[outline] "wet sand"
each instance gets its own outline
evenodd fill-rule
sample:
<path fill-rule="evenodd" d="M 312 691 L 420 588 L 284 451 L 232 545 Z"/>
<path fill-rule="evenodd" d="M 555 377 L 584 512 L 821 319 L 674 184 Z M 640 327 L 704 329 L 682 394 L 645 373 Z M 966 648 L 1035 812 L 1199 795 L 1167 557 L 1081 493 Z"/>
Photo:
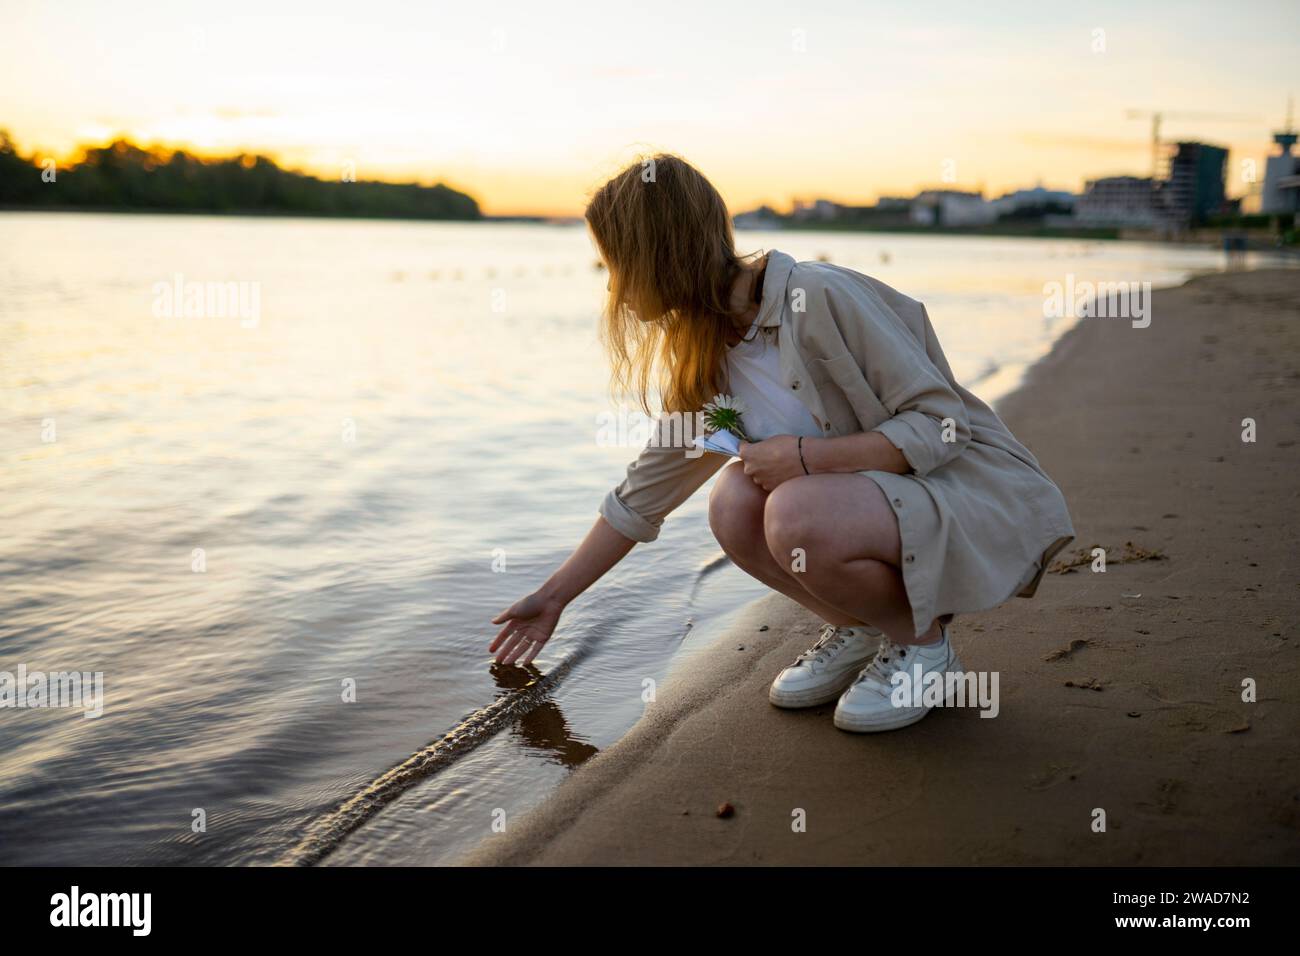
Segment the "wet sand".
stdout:
<path fill-rule="evenodd" d="M 1300 431 L 1300 270 L 1209 275 L 1156 295 L 1150 328 L 1136 330 L 1124 319 L 1084 319 L 1030 372 L 1024 387 L 999 404 L 999 412 L 1065 491 L 1078 536 L 1033 598 L 957 619 L 951 634 L 965 668 L 1000 672 L 1000 715 L 983 720 L 975 709 L 937 710 L 917 725 L 892 733 L 855 736 L 832 727 L 833 704 L 805 711 L 779 711 L 766 701 L 770 679 L 812 641 L 819 622 L 782 596 L 767 597 L 743 611 L 734 631 L 672 678 L 630 733 L 579 769 L 539 808 L 490 838 L 461 862 L 473 864 L 617 865 L 800 864 L 1275 864 L 1300 862 L 1300 641 L 1292 624 L 1300 598 L 1300 484 L 1296 477 Z M 1106 573 L 1063 565 L 1096 545 L 1108 551 Z M 1242 442 L 1242 419 L 1256 420 L 1257 442 Z M 1240 698 L 1247 677 L 1258 685 L 1255 704 Z M 1092 830 L 1097 807 L 1106 811 L 1106 832 Z M 801 810 L 807 831 L 792 826 Z"/>

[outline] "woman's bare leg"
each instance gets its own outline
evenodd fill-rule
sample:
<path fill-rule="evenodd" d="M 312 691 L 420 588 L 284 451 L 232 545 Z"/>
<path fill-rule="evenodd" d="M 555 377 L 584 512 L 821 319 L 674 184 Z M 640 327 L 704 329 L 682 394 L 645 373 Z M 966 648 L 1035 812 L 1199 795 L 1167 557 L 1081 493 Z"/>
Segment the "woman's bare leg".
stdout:
<path fill-rule="evenodd" d="M 764 528 L 764 515 L 768 494 L 743 473 L 742 464 L 736 462 L 726 466 L 716 480 L 710 496 L 709 507 L 710 525 L 720 545 L 737 566 L 766 585 L 786 595 L 830 624 L 855 626 L 865 622 L 823 601 L 809 592 L 802 584 L 797 573 L 789 570 L 791 558 L 784 564 L 776 559 L 769 547 Z"/>
<path fill-rule="evenodd" d="M 914 634 L 911 609 L 900 572 L 901 543 L 897 518 L 877 483 L 864 475 L 850 473 L 803 476 L 784 482 L 768 495 L 764 511 L 764 532 L 769 550 L 777 561 L 799 548 L 806 557 L 806 568 L 794 577 L 812 597 L 843 614 L 879 627 L 893 641 L 904 644 L 929 644 L 941 636 L 937 620 L 923 635 Z"/>

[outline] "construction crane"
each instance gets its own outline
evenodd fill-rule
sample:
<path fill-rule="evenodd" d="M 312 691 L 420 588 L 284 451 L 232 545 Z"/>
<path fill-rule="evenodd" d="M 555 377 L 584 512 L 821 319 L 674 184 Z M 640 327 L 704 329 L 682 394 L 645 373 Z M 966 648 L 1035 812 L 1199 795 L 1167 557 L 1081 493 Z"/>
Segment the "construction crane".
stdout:
<path fill-rule="evenodd" d="M 1242 114 L 1172 111 L 1156 111 L 1129 109 L 1126 114 L 1129 119 L 1150 118 L 1152 126 L 1151 134 L 1152 148 L 1152 168 L 1151 175 L 1153 180 L 1159 178 L 1161 153 L 1160 131 L 1163 120 L 1191 120 L 1221 122 L 1263 122 L 1258 116 Z"/>

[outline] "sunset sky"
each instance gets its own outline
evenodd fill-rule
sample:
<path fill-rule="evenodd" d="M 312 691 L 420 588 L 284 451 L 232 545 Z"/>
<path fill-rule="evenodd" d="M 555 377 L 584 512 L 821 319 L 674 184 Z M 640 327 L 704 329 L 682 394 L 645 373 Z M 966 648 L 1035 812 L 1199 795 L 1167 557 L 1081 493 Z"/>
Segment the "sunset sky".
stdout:
<path fill-rule="evenodd" d="M 118 136 L 219 154 L 248 150 L 332 178 L 350 160 L 361 178 L 444 181 L 477 197 L 486 213 L 578 214 L 590 189 L 638 152 L 659 149 L 681 153 L 706 171 L 736 211 L 815 195 L 855 203 L 938 184 L 996 192 L 1037 183 L 1078 191 L 1086 177 L 1150 171 L 1149 121 L 1125 118 L 1128 108 L 1244 114 L 1240 122 L 1166 119 L 1164 139 L 1193 138 L 1230 146 L 1229 192 L 1242 194 L 1241 159 L 1263 160 L 1298 83 L 1300 1 L 1248 0 L 1231 3 L 862 2 L 533 2 L 403 3 L 141 0 L 0 1 L 0 122 L 24 149 L 64 155 L 79 144 Z"/>

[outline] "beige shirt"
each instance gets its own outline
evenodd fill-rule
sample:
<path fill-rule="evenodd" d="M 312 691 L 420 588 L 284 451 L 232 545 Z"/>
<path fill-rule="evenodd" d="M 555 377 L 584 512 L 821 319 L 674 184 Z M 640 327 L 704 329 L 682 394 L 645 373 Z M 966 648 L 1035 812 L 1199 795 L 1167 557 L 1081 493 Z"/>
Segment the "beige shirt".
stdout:
<path fill-rule="evenodd" d="M 988 405 L 955 382 L 924 305 L 869 277 L 831 263 L 797 262 L 785 252 L 770 251 L 757 325 L 777 328 L 782 382 L 802 400 L 827 437 L 877 430 L 901 451 L 913 470 L 905 477 L 870 471 L 900 509 L 900 479 L 936 502 L 939 514 L 904 524 L 905 577 L 917 616 L 989 607 L 1009 597 L 1055 541 L 1074 534 L 1062 493 Z M 619 532 L 636 541 L 654 540 L 665 517 L 726 463 L 726 457 L 650 442 L 628 467 L 625 479 L 605 497 L 599 512 Z M 940 537 L 941 541 L 906 540 L 909 527 Z M 979 581 L 946 580 L 951 574 L 975 574 Z M 1005 565 L 993 574 L 979 567 L 980 562 Z M 935 606 L 917 608 L 919 600 Z"/>

